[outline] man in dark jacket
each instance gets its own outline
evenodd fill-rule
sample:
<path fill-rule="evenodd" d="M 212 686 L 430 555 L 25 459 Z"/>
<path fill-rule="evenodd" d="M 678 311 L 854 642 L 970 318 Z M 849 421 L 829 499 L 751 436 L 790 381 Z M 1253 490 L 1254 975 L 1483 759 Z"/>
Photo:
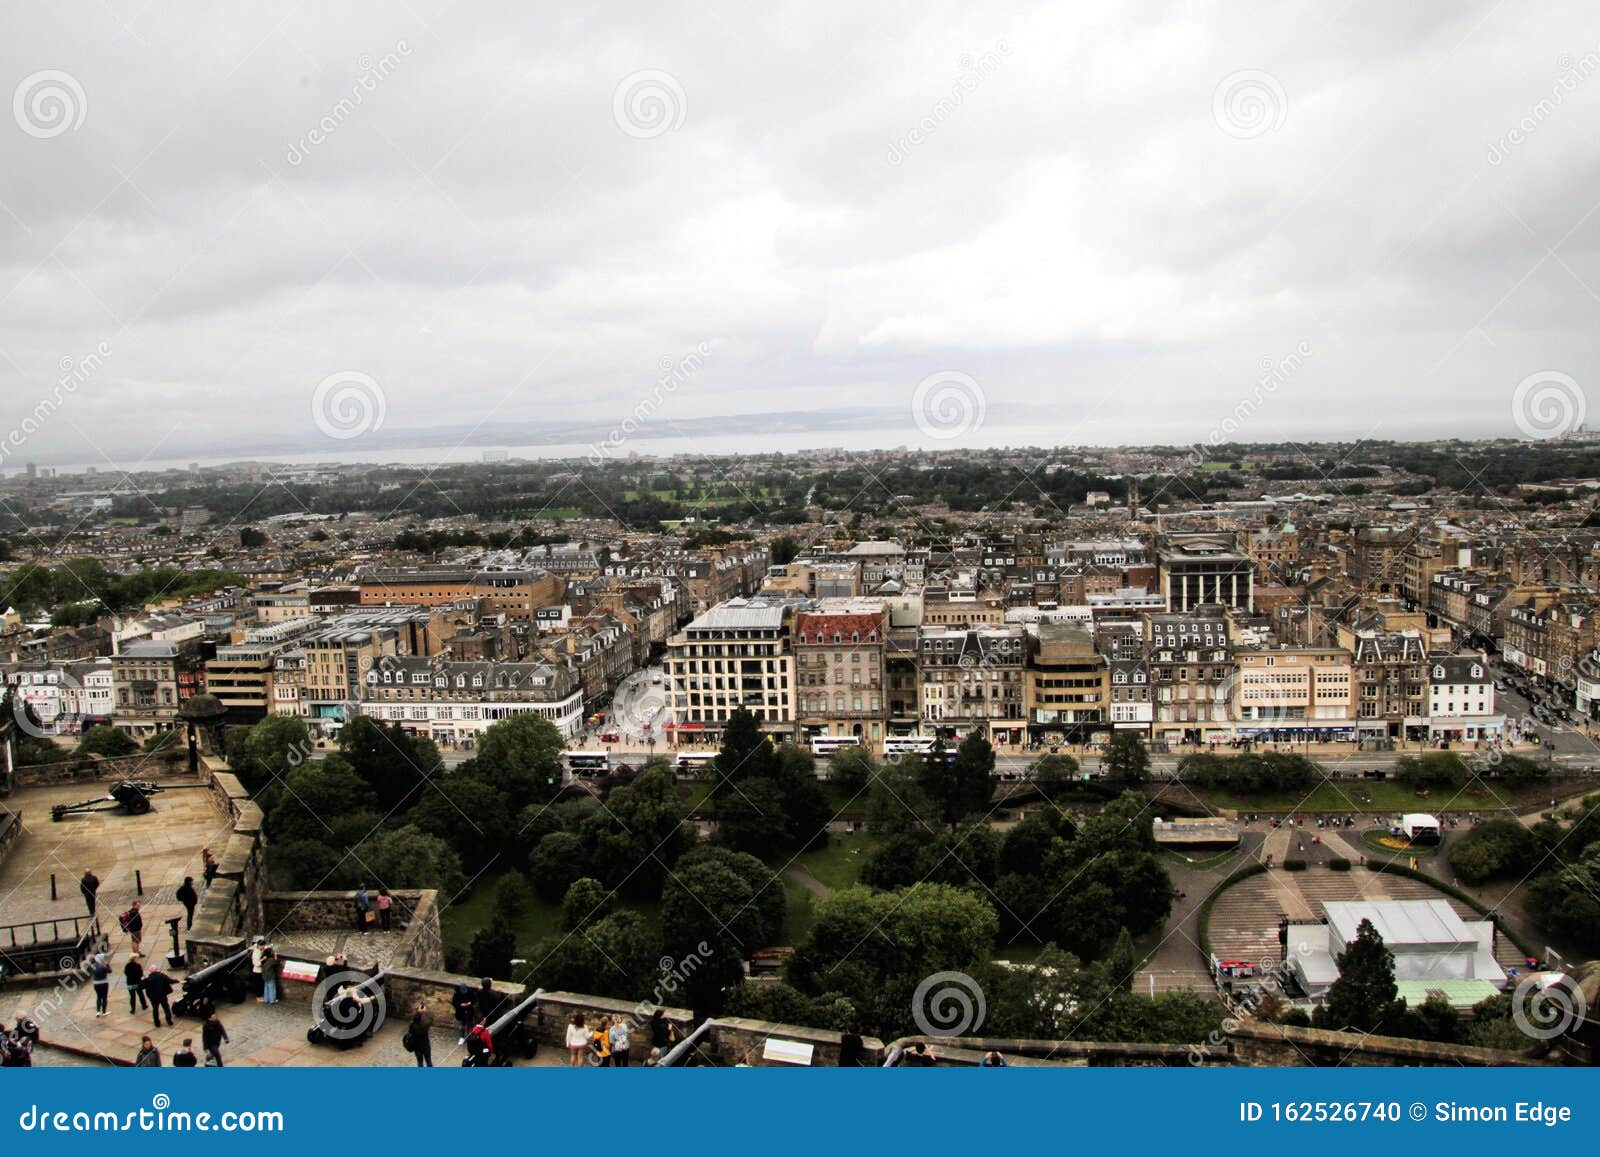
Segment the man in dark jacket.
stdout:
<path fill-rule="evenodd" d="M 458 1026 L 458 1045 L 464 1044 L 469 1030 L 474 1023 L 475 1001 L 473 991 L 465 981 L 459 983 L 451 999 L 451 1004 Z"/>
<path fill-rule="evenodd" d="M 182 1046 L 172 1054 L 172 1067 L 197 1067 L 197 1059 L 192 1047 L 192 1038 L 184 1038 Z"/>
<path fill-rule="evenodd" d="M 415 1008 L 407 1033 L 411 1043 L 411 1049 L 418 1067 L 433 1067 L 431 1047 L 431 1031 L 434 1015 L 425 1002 L 419 1001 Z"/>
<path fill-rule="evenodd" d="M 174 1023 L 169 999 L 176 987 L 175 982 L 157 965 L 153 965 L 143 980 L 143 990 L 148 999 L 155 1027 L 160 1029 L 162 1013 L 165 1012 L 167 1024 L 170 1028 Z"/>
<path fill-rule="evenodd" d="M 86 904 L 88 913 L 91 917 L 96 914 L 97 900 L 97 893 L 100 886 L 100 881 L 91 870 L 86 870 L 80 880 L 80 889 Z"/>
<path fill-rule="evenodd" d="M 489 977 L 483 977 L 477 996 L 477 1020 L 486 1025 L 491 1024 L 498 1017 L 501 1003 L 500 996 L 493 989 L 493 979 Z"/>
<path fill-rule="evenodd" d="M 215 1067 L 224 1067 L 220 1051 L 221 1044 L 229 1040 L 226 1030 L 214 1010 L 204 1024 L 202 1030 L 202 1045 L 209 1062 L 213 1063 Z"/>
<path fill-rule="evenodd" d="M 131 955 L 124 967 L 124 972 L 130 1005 L 130 1014 L 137 1012 L 140 1007 L 149 1009 L 143 986 L 144 980 L 144 971 L 140 956 L 136 953 Z"/>
<path fill-rule="evenodd" d="M 194 915 L 198 902 L 198 894 L 192 876 L 186 876 L 183 883 L 175 892 L 175 897 L 184 907 L 186 911 L 186 931 L 192 929 Z"/>

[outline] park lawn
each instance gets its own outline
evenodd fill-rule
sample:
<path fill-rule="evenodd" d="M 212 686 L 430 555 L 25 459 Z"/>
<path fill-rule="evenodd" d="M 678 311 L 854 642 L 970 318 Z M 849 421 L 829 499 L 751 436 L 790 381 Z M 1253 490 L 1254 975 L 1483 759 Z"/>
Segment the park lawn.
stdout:
<path fill-rule="evenodd" d="M 1353 812 L 1357 813 L 1450 812 L 1480 811 L 1514 806 L 1521 801 L 1531 802 L 1548 797 L 1548 787 L 1540 785 L 1518 791 L 1509 790 L 1503 784 L 1476 784 L 1468 788 L 1435 788 L 1425 795 L 1406 785 L 1388 781 L 1354 779 L 1321 784 L 1308 793 L 1282 792 L 1238 794 L 1219 789 L 1177 788 L 1171 798 L 1181 800 L 1197 796 L 1220 808 L 1254 812 Z"/>
<path fill-rule="evenodd" d="M 782 877 L 788 904 L 788 909 L 783 931 L 782 944 L 796 947 L 805 940 L 815 922 L 815 902 L 817 898 L 801 883 L 786 876 Z"/>
<path fill-rule="evenodd" d="M 488 926 L 494 916 L 494 899 L 499 881 L 506 873 L 483 875 L 465 897 L 460 898 L 442 913 L 441 932 L 444 944 L 467 951 L 476 932 Z M 515 934 L 519 954 L 527 953 L 542 938 L 561 935 L 559 905 L 546 904 L 535 896 L 531 900 L 528 911 L 511 922 Z M 637 911 L 653 921 L 657 918 L 659 904 L 626 899 L 616 906 Z"/>
<path fill-rule="evenodd" d="M 882 842 L 882 837 L 865 834 L 842 835 L 835 833 L 826 848 L 802 853 L 794 859 L 793 864 L 813 876 L 833 892 L 858 883 L 862 866 Z"/>

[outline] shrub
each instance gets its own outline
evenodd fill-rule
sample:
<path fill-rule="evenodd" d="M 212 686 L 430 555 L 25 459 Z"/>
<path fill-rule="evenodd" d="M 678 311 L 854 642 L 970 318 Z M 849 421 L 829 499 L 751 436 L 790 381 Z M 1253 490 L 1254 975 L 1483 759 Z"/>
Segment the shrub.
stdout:
<path fill-rule="evenodd" d="M 1339 857 L 1329 860 L 1327 865 L 1330 871 L 1345 872 L 1351 870 L 1351 862 L 1346 858 Z"/>
<path fill-rule="evenodd" d="M 1307 862 L 1300 859 L 1285 859 L 1282 866 L 1285 871 L 1293 872 L 1306 870 L 1307 866 Z"/>

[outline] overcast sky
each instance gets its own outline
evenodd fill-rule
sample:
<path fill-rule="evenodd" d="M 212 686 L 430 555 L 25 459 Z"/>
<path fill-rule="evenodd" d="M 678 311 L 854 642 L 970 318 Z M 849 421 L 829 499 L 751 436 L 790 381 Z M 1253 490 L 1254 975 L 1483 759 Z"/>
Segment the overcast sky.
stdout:
<path fill-rule="evenodd" d="M 620 421 L 655 393 L 646 428 L 723 413 L 882 405 L 887 445 L 931 421 L 944 444 L 1021 440 L 1078 442 L 1508 434 L 1568 421 L 1600 382 L 1600 9 L 1590 0 L 1557 3 L 903 4 L 341 4 L 8 3 L 0 17 L 0 173 L 0 442 L 13 432 L 0 465 L 232 454 L 271 444 L 359 458 L 368 432 L 530 420 Z"/>

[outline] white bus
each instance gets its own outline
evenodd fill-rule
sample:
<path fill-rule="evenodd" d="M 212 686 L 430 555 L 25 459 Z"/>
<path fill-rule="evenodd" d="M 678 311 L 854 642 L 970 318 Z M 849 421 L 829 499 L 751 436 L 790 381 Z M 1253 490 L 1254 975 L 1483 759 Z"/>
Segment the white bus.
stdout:
<path fill-rule="evenodd" d="M 683 752 L 676 755 L 675 766 L 677 775 L 681 778 L 699 778 L 707 775 L 718 756 L 717 752 Z"/>
<path fill-rule="evenodd" d="M 905 735 L 903 736 L 887 736 L 884 741 L 884 755 L 891 756 L 911 754 L 924 755 L 932 750 L 936 741 L 934 737 L 919 735 Z"/>
<path fill-rule="evenodd" d="M 606 752 L 580 751 L 565 751 L 562 758 L 568 770 L 573 774 L 587 776 L 602 775 L 608 773 L 611 767 L 610 755 Z"/>
<path fill-rule="evenodd" d="M 825 735 L 813 737 L 810 742 L 813 755 L 820 758 L 824 758 L 841 749 L 860 746 L 861 742 L 860 738 L 855 736 L 829 736 Z"/>

